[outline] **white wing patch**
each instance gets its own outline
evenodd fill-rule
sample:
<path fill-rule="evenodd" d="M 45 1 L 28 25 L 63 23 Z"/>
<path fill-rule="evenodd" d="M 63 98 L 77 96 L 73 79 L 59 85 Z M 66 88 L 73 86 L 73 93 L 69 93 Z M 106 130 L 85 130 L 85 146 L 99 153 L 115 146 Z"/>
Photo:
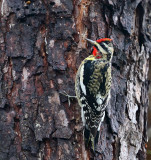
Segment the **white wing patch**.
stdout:
<path fill-rule="evenodd" d="M 83 124 L 84 127 L 86 122 L 85 120 L 85 117 L 83 109 L 83 107 L 81 107 L 81 116 Z"/>
<path fill-rule="evenodd" d="M 80 85 L 82 90 L 85 95 L 86 95 L 86 89 L 84 84 L 83 83 L 83 78 L 84 70 L 84 66 L 85 65 L 81 66 L 80 79 Z"/>

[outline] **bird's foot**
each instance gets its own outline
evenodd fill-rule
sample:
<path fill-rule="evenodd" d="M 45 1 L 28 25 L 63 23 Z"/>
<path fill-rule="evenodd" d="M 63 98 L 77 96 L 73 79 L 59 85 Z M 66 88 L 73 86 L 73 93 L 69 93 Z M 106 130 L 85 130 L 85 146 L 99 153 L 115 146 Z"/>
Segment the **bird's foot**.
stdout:
<path fill-rule="evenodd" d="M 64 91 L 62 92 L 58 92 L 61 94 L 67 97 L 68 99 L 68 104 L 70 107 L 71 102 L 70 104 L 70 99 L 73 99 L 78 97 L 76 96 L 71 96 Z"/>

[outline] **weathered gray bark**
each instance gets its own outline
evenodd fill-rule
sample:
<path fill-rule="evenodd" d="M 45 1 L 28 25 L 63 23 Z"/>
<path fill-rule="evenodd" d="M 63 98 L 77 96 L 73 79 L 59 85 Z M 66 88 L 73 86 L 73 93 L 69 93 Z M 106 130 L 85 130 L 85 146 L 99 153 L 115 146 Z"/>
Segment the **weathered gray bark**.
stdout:
<path fill-rule="evenodd" d="M 90 157 L 99 160 L 133 160 L 137 159 L 141 160 L 146 158 L 146 151 L 145 147 L 146 141 L 146 130 L 148 101 L 147 90 L 148 85 L 147 78 L 150 41 L 151 32 L 150 27 L 151 26 L 150 13 L 151 1 L 143 0 L 113 0 L 32 0 L 28 4 L 23 0 L 0 0 L 0 6 L 1 10 L 0 15 L 0 111 L 0 160 L 14 160 L 18 159 L 23 160 L 27 159 L 36 160 L 59 160 L 90 159 Z M 105 120 L 101 127 L 101 137 L 97 149 L 97 153 L 95 157 L 89 152 L 85 152 L 83 148 L 82 127 L 80 113 L 80 108 L 75 99 L 69 108 L 67 98 L 59 94 L 59 92 L 65 91 L 71 95 L 75 95 L 74 88 L 74 81 L 76 72 L 82 60 L 89 55 L 91 46 L 87 46 L 86 37 L 93 39 L 107 37 L 111 37 L 114 43 L 115 51 L 113 59 L 113 79 L 111 103 L 107 108 Z"/>
<path fill-rule="evenodd" d="M 148 127 L 147 125 L 148 128 L 147 133 L 148 137 L 147 150 L 147 160 L 150 160 L 151 158 L 151 63 L 149 63 L 149 71 L 148 78 L 150 83 L 149 84 L 149 101 L 148 116 Z M 151 58 L 150 56 L 149 62 L 151 62 Z"/>

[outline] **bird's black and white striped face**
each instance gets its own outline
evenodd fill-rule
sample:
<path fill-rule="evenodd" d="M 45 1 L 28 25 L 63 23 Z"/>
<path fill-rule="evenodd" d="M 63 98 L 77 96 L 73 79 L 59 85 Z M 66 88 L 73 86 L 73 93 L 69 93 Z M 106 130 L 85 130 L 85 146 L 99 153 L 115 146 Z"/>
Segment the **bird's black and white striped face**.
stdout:
<path fill-rule="evenodd" d="M 113 45 L 112 41 L 103 41 L 99 43 L 98 44 L 99 44 L 101 48 L 103 48 L 104 51 L 103 54 L 113 54 Z M 95 46 L 97 47 L 98 45 Z M 99 47 L 98 49 L 100 49 Z M 102 51 L 101 49 L 100 51 Z"/>
<path fill-rule="evenodd" d="M 101 59 L 109 61 L 111 61 L 113 54 L 114 50 L 112 40 L 108 38 L 105 38 L 101 39 L 94 41 L 87 39 L 90 43 L 94 44 L 92 53 L 94 57 L 95 56 L 98 60 L 98 57 Z"/>
<path fill-rule="evenodd" d="M 99 52 L 103 53 L 102 54 L 102 58 L 109 61 L 112 59 L 113 54 L 114 50 L 112 41 L 103 41 L 99 43 L 97 41 L 98 44 L 95 46 L 98 48 Z"/>

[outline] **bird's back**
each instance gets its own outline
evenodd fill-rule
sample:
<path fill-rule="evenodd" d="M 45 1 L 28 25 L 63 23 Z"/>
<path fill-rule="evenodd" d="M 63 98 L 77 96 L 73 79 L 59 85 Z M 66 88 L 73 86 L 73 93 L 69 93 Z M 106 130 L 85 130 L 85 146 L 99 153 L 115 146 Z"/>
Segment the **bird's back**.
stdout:
<path fill-rule="evenodd" d="M 111 84 L 111 65 L 109 62 L 105 62 L 99 59 L 100 60 L 91 60 L 90 58 L 86 58 L 81 64 L 76 75 L 75 87 L 76 93 L 76 94 L 80 105 L 82 101 L 83 100 L 79 100 L 84 96 L 89 103 L 89 105 L 92 104 L 91 107 L 93 108 L 94 106 L 93 104 L 96 100 L 96 106 L 97 104 L 96 97 L 99 96 L 104 99 L 105 99 L 108 94 L 110 90 Z"/>

